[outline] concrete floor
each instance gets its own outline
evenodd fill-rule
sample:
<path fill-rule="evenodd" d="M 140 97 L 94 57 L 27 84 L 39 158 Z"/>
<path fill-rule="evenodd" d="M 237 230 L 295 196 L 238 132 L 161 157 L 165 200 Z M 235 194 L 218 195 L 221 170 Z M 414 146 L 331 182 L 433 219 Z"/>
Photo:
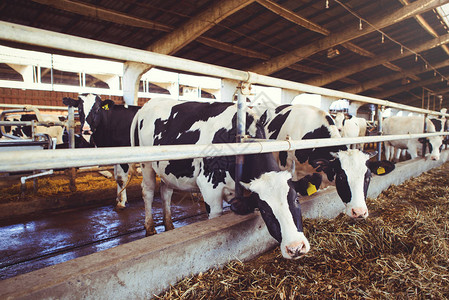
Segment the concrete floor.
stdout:
<path fill-rule="evenodd" d="M 111 205 L 72 210 L 28 220 L 17 221 L 13 224 L 0 227 L 0 280 L 15 276 L 79 257 L 107 249 L 145 237 L 143 226 L 144 218 L 143 201 L 133 201 L 125 210 L 115 211 Z M 207 219 L 202 202 L 184 198 L 180 201 L 175 199 L 172 211 L 176 228 L 201 220 Z M 156 199 L 155 204 L 154 215 L 157 225 L 162 223 L 162 213 L 160 200 Z M 164 227 L 160 224 L 157 228 L 158 233 L 164 231 Z"/>

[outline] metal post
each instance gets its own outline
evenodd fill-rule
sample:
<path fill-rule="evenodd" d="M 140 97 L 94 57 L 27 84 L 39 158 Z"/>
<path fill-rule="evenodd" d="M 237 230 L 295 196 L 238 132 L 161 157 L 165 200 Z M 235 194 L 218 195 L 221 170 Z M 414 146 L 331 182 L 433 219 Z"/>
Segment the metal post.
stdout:
<path fill-rule="evenodd" d="M 378 106 L 377 107 L 378 128 L 378 135 L 382 135 L 383 134 L 382 121 L 383 115 L 383 111 L 384 107 Z M 377 152 L 378 150 L 377 159 L 379 161 L 381 161 L 382 147 L 382 142 L 378 142 L 377 145 Z"/>
<path fill-rule="evenodd" d="M 424 118 L 423 133 L 427 133 L 427 121 L 426 123 L 427 117 L 429 115 L 425 114 L 424 113 Z M 427 146 L 427 138 L 426 141 L 423 143 L 422 148 L 422 157 L 425 157 Z"/>
<path fill-rule="evenodd" d="M 68 120 L 67 128 L 69 140 L 69 148 L 74 150 L 75 146 L 75 121 L 74 112 L 75 108 L 69 105 L 68 110 Z M 75 192 L 76 190 L 76 169 L 74 168 L 70 168 L 69 170 L 68 168 L 69 184 L 69 188 L 71 192 Z"/>
<path fill-rule="evenodd" d="M 242 84 L 237 89 L 237 125 L 236 123 L 237 128 L 236 141 L 238 143 L 242 142 L 242 139 L 246 133 L 246 97 L 242 93 Z M 242 155 L 236 155 L 235 174 L 235 197 L 239 198 L 243 196 L 243 190 L 240 184 L 241 179 L 243 170 L 244 156 Z"/>

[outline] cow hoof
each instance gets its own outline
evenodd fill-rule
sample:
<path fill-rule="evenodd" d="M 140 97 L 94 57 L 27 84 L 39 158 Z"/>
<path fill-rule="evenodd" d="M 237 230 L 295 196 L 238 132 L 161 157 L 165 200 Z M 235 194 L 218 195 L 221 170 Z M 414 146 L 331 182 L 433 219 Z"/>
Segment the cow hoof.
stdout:
<path fill-rule="evenodd" d="M 174 225 L 172 223 L 171 225 L 165 226 L 165 231 L 167 231 L 175 229 Z"/>
<path fill-rule="evenodd" d="M 154 228 L 150 230 L 146 230 L 146 234 L 145 235 L 146 237 L 150 236 L 155 235 L 157 234 L 156 230 Z"/>
<path fill-rule="evenodd" d="M 117 211 L 121 211 L 125 209 L 126 209 L 126 205 L 117 204 L 115 207 L 116 212 Z"/>

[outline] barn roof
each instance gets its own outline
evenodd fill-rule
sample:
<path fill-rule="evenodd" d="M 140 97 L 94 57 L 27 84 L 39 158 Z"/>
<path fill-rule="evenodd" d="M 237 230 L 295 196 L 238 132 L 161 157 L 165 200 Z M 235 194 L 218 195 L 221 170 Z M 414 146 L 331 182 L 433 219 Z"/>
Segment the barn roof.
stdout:
<path fill-rule="evenodd" d="M 0 20 L 141 49 L 145 49 L 175 56 L 242 70 L 247 70 L 284 79 L 380 98 L 421 108 L 423 95 L 428 98 L 428 92 L 442 97 L 444 106 L 449 106 L 449 48 L 445 45 L 449 40 L 448 28 L 437 8 L 449 0 L 379 0 L 373 1 L 339 0 L 162 0 L 3 0 L 0 4 Z M 0 45 L 13 46 L 26 49 L 51 51 L 37 46 L 21 45 L 6 41 L 0 41 Z M 52 54 L 64 52 L 51 49 Z"/>

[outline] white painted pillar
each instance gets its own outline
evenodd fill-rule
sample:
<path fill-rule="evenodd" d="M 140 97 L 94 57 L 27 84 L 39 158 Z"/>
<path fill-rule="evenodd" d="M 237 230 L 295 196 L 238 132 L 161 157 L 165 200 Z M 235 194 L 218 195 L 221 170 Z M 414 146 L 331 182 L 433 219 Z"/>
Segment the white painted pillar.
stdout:
<path fill-rule="evenodd" d="M 152 67 L 151 65 L 141 63 L 131 62 L 124 62 L 123 81 L 123 98 L 125 103 L 129 105 L 137 105 L 138 101 L 138 95 L 140 79 L 142 75 Z"/>
<path fill-rule="evenodd" d="M 21 65 L 8 63 L 7 65 L 9 66 L 17 72 L 22 76 L 24 82 L 28 84 L 32 84 L 34 83 L 33 76 L 33 66 L 31 65 Z"/>
<path fill-rule="evenodd" d="M 294 98 L 300 94 L 301 94 L 301 92 L 293 90 L 283 89 L 281 89 L 281 104 L 290 104 L 294 99 Z"/>
<path fill-rule="evenodd" d="M 338 100 L 337 98 L 333 97 L 323 96 L 322 94 L 321 99 L 321 109 L 327 112 L 329 112 L 329 108 L 334 101 Z"/>
<path fill-rule="evenodd" d="M 118 75 L 110 74 L 90 74 L 94 77 L 104 82 L 108 85 L 110 89 L 116 91 L 120 90 L 120 79 Z"/>
<path fill-rule="evenodd" d="M 240 82 L 235 80 L 225 79 L 223 79 L 221 83 L 222 84 L 221 95 L 221 101 L 224 102 L 232 102 L 237 91 L 237 87 L 239 86 Z"/>

